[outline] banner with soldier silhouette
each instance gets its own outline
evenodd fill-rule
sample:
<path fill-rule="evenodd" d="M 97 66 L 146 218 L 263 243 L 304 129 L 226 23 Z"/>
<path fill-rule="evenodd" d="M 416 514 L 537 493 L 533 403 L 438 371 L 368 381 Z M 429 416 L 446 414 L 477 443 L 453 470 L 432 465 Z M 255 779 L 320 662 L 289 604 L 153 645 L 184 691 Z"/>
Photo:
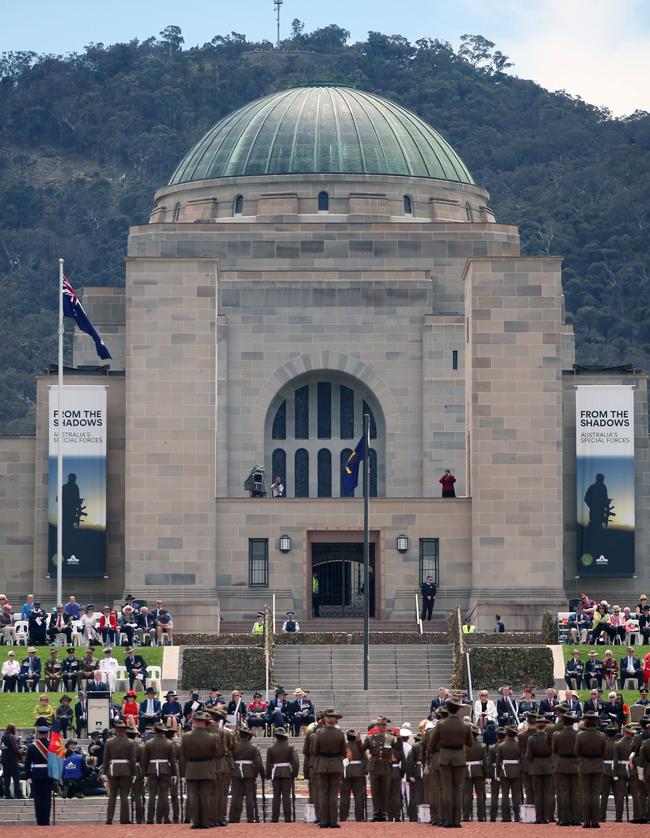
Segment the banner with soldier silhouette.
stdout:
<path fill-rule="evenodd" d="M 58 391 L 56 386 L 49 386 L 49 492 L 48 565 L 50 576 L 56 575 L 57 557 L 57 453 L 59 431 L 63 432 L 63 483 L 62 502 L 63 578 L 103 577 L 106 573 L 106 390 L 104 386 L 65 385 L 61 418 L 58 408 Z"/>
<path fill-rule="evenodd" d="M 577 553 L 578 575 L 594 577 L 632 577 L 635 569 L 635 472 L 634 439 L 634 390 L 628 386 L 578 386 L 576 392 L 576 466 L 577 488 Z"/>

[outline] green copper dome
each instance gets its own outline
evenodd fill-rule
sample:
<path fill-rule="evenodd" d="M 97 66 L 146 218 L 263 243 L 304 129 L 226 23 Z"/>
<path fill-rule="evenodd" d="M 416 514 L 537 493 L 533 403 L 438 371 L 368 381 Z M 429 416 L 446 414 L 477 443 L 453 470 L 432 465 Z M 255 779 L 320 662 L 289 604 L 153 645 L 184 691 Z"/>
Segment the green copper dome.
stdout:
<path fill-rule="evenodd" d="M 416 115 L 386 99 L 347 87 L 312 85 L 283 91 L 252 102 L 221 120 L 201 139 L 182 161 L 171 178 L 170 185 L 215 178 L 270 175 L 335 173 L 409 176 L 440 179 L 473 184 L 473 179 L 460 158 L 442 136 Z"/>

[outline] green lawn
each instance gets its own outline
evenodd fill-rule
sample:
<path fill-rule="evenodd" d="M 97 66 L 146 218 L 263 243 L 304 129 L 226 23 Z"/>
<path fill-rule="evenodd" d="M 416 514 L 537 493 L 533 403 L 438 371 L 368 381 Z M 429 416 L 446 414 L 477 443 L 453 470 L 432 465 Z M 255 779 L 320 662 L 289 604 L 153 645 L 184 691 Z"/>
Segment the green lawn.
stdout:
<path fill-rule="evenodd" d="M 8 723 L 14 723 L 19 727 L 31 727 L 34 723 L 34 708 L 38 702 L 39 692 L 34 693 L 0 693 L 0 730 L 4 729 Z M 138 647 L 135 653 L 142 655 L 148 665 L 162 666 L 163 647 Z M 13 649 L 16 653 L 16 659 L 20 661 L 26 656 L 26 647 L 0 646 L 0 666 L 6 661 L 9 650 Z M 51 647 L 36 647 L 44 669 L 45 661 L 49 659 Z M 113 656 L 123 665 L 125 654 L 125 647 L 114 647 Z M 57 707 L 63 693 L 49 693 L 50 703 Z M 60 646 L 57 650 L 59 659 L 67 657 L 65 648 Z M 102 647 L 95 647 L 95 658 L 102 658 Z M 85 647 L 80 647 L 77 651 L 77 657 L 82 658 L 85 653 Z M 73 694 L 73 705 L 77 699 Z"/>

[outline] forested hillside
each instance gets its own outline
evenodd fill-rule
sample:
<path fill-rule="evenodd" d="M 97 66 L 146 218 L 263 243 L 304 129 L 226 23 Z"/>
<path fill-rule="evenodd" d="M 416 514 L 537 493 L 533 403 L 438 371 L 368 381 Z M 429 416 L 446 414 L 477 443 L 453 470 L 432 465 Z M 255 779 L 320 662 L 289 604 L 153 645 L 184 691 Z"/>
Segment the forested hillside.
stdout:
<path fill-rule="evenodd" d="M 58 256 L 62 255 L 74 286 L 123 283 L 127 227 L 147 220 L 155 189 L 166 183 L 180 158 L 216 120 L 252 99 L 298 83 L 319 80 L 345 82 L 390 98 L 414 110 L 448 137 L 479 183 L 489 189 L 498 221 L 520 225 L 525 253 L 563 254 L 567 317 L 576 327 L 580 362 L 611 364 L 627 362 L 650 368 L 650 114 L 643 112 L 622 120 L 563 93 L 550 93 L 531 82 L 504 74 L 508 59 L 480 36 L 466 37 L 457 52 L 446 42 L 425 38 L 413 44 L 401 37 L 370 32 L 367 41 L 351 44 L 347 32 L 335 25 L 307 34 L 295 20 L 291 36 L 275 51 L 269 43 L 249 43 L 244 35 L 215 36 L 201 47 L 185 49 L 181 32 L 175 26 L 143 42 L 88 46 L 83 53 L 61 56 L 9 53 L 0 57 L 0 278 L 3 286 L 0 314 L 0 433 L 31 433 L 34 421 L 34 376 L 56 358 L 56 277 Z"/>

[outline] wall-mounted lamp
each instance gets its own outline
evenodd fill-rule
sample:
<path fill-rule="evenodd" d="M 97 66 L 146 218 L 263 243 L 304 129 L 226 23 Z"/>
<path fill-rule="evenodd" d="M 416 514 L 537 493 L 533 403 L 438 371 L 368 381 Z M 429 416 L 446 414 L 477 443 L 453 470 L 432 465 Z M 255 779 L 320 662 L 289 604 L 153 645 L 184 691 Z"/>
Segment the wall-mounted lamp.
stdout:
<path fill-rule="evenodd" d="M 404 553 L 408 551 L 408 537 L 403 534 L 397 537 L 396 542 L 396 548 L 400 553 Z"/>
<path fill-rule="evenodd" d="M 290 552 L 291 548 L 291 538 L 287 535 L 281 535 L 279 541 L 279 548 L 281 552 L 286 553 Z"/>

